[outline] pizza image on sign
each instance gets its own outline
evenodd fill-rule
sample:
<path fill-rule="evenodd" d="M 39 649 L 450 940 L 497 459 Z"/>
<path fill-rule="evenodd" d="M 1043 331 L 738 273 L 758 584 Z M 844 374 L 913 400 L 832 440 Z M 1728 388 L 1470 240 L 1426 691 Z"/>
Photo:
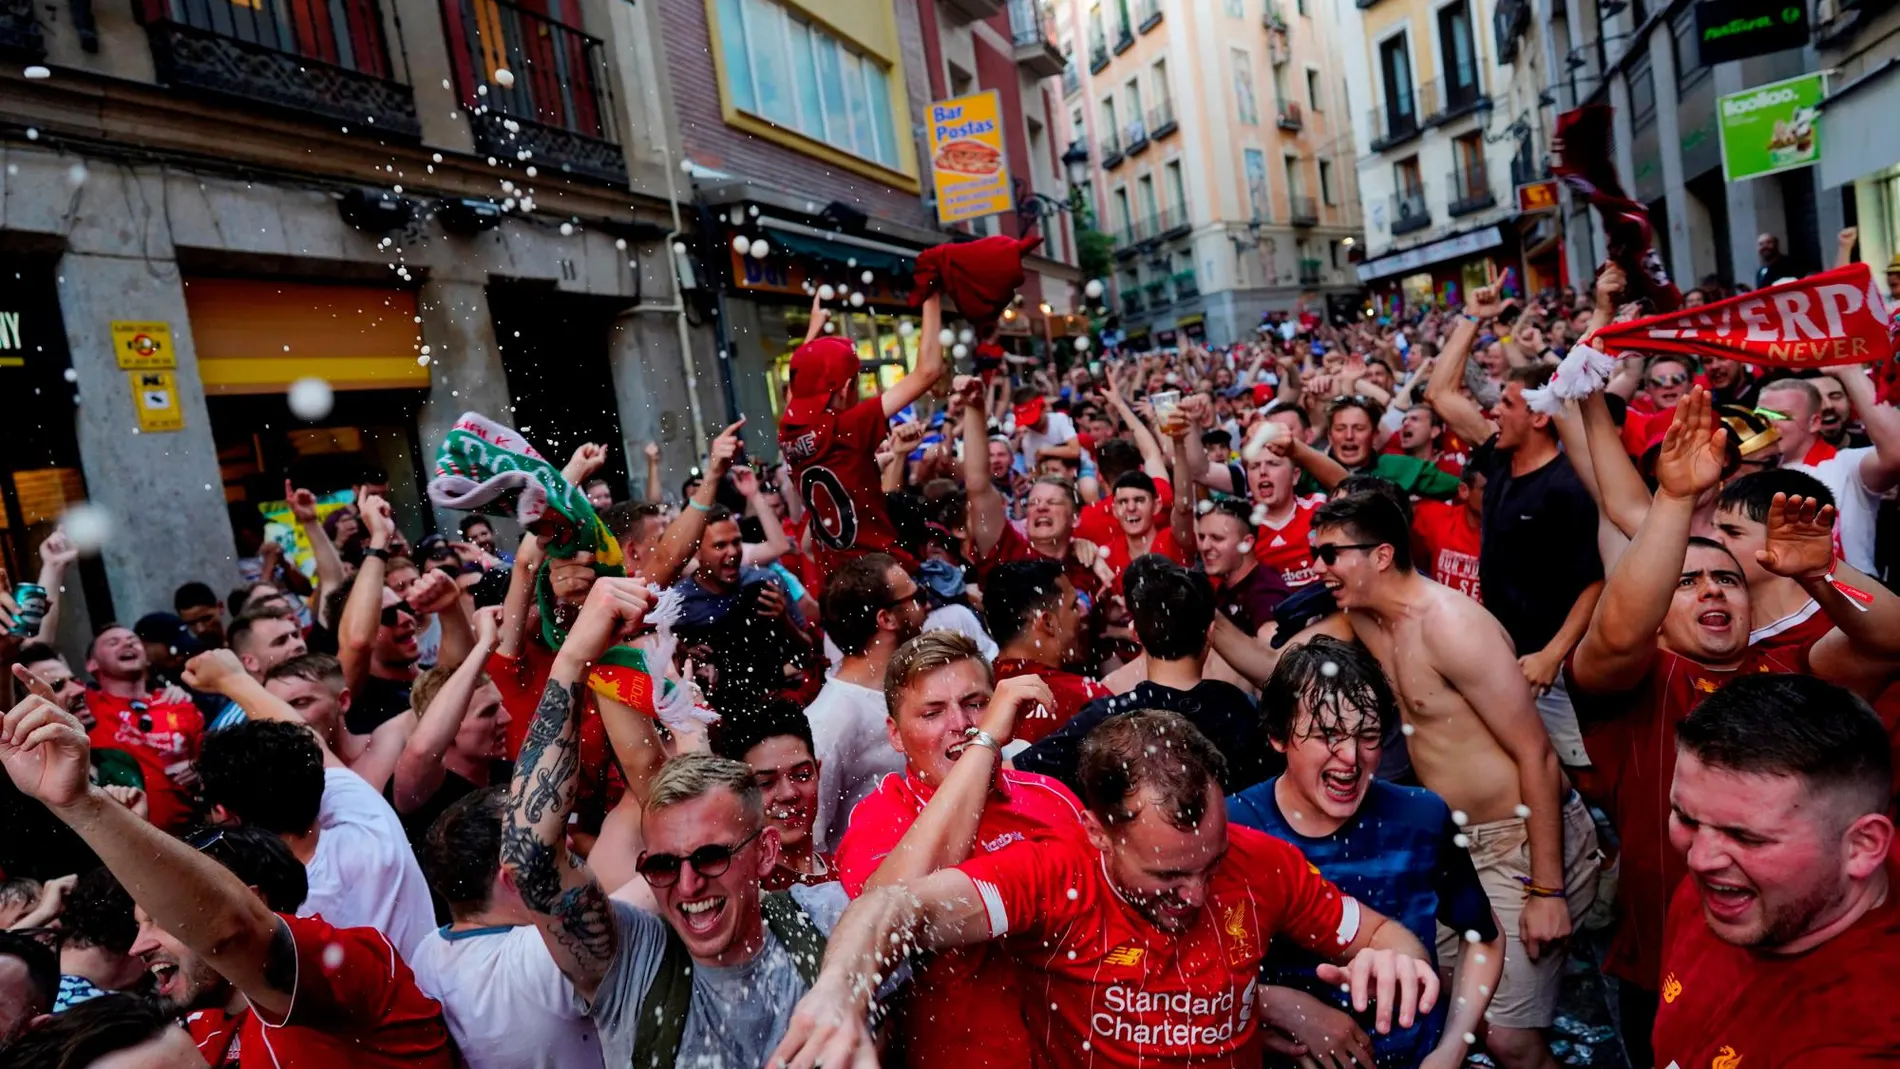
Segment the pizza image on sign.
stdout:
<path fill-rule="evenodd" d="M 946 143 L 937 152 L 933 161 L 935 168 L 940 171 L 981 176 L 996 174 L 1003 166 L 1002 153 L 996 148 L 975 140 L 962 139 Z"/>

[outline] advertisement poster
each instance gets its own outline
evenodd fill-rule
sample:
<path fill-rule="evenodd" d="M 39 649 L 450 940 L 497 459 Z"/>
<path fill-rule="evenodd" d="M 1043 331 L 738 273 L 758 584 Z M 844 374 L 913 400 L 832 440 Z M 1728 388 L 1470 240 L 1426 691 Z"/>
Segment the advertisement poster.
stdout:
<path fill-rule="evenodd" d="M 1816 72 L 1717 98 L 1717 117 L 1725 182 L 1735 182 L 1811 165 L 1820 160 L 1822 128 L 1819 104 L 1826 94 L 1824 73 Z"/>
<path fill-rule="evenodd" d="M 302 528 L 294 522 L 288 503 L 282 499 L 257 503 L 257 507 L 264 519 L 266 539 L 278 543 L 290 565 L 308 577 L 315 578 L 316 564 L 311 543 Z M 327 519 L 330 514 L 351 504 L 355 498 L 352 490 L 344 489 L 317 496 L 317 513 L 320 520 Z"/>
<path fill-rule="evenodd" d="M 995 89 L 932 103 L 927 134 L 939 221 L 945 224 L 1002 213 L 1013 208 L 1011 183 L 1005 154 L 999 97 Z"/>

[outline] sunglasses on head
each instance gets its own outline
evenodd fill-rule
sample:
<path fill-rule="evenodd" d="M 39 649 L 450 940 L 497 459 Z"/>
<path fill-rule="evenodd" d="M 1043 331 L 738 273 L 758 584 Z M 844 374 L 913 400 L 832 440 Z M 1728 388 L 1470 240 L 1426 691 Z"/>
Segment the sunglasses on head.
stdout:
<path fill-rule="evenodd" d="M 636 865 L 636 870 L 653 888 L 670 887 L 677 882 L 683 866 L 688 865 L 702 878 L 716 878 L 727 872 L 736 854 L 763 832 L 763 826 L 733 845 L 711 844 L 697 848 L 684 858 L 674 854 L 647 854 L 643 852 Z"/>
<path fill-rule="evenodd" d="M 1334 565 L 1337 561 L 1340 553 L 1349 550 L 1372 550 L 1385 543 L 1361 543 L 1359 544 L 1318 544 L 1313 547 L 1314 554 L 1318 560 L 1329 566 Z"/>
<path fill-rule="evenodd" d="M 381 626 L 394 627 L 398 622 L 400 613 L 410 616 L 412 620 L 417 619 L 419 614 L 404 600 L 384 608 L 381 613 Z"/>

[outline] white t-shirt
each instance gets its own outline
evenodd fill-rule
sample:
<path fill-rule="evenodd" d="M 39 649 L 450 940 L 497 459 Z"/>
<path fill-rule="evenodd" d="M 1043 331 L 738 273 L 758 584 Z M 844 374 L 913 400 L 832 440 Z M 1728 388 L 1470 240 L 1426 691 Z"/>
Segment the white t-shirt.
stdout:
<path fill-rule="evenodd" d="M 1021 443 L 1022 457 L 1028 472 L 1035 473 L 1038 453 L 1043 448 L 1065 445 L 1077 437 L 1076 429 L 1070 417 L 1062 412 L 1047 412 L 1046 430 L 1040 432 L 1030 428 L 1024 432 Z"/>
<path fill-rule="evenodd" d="M 558 968 L 535 925 L 451 932 L 444 929 L 429 933 L 408 960 L 421 991 L 441 1002 L 446 1023 L 469 1069 L 600 1069 L 603 1063 L 600 1041 L 586 1004 Z"/>
<path fill-rule="evenodd" d="M 407 960 L 413 960 L 414 949 L 436 928 L 429 889 L 398 817 L 387 801 L 359 775 L 346 769 L 325 769 L 325 783 L 318 821 L 320 832 L 315 852 L 306 867 L 309 893 L 296 915 L 305 917 L 319 915 L 335 927 L 371 927 L 383 933 Z"/>
<path fill-rule="evenodd" d="M 1832 457 L 1817 464 L 1784 464 L 1784 468 L 1809 474 L 1824 484 L 1833 495 L 1839 516 L 1837 529 L 1843 558 L 1855 569 L 1870 575 L 1875 573 L 1875 530 L 1881 496 L 1866 488 L 1860 474 L 1862 460 L 1876 451 L 1873 446 L 1842 450 Z"/>
<path fill-rule="evenodd" d="M 955 631 L 970 638 L 975 642 L 986 661 L 994 661 L 999 648 L 986 631 L 974 612 L 967 606 L 959 604 L 946 604 L 928 613 L 923 625 L 923 631 L 940 630 Z"/>
<path fill-rule="evenodd" d="M 815 755 L 821 762 L 819 793 L 812 833 L 819 850 L 829 853 L 835 851 L 852 809 L 874 790 L 884 775 L 903 771 L 904 758 L 890 745 L 886 731 L 887 707 L 883 692 L 843 681 L 833 676 L 805 711 L 813 733 Z"/>

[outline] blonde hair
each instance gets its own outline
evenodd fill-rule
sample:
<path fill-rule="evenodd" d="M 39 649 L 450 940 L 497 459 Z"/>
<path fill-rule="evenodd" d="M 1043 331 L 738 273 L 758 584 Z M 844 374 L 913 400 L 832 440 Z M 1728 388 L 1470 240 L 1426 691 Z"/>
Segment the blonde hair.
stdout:
<path fill-rule="evenodd" d="M 941 668 L 967 660 L 976 661 L 982 668 L 986 681 L 994 683 L 992 671 L 974 640 L 961 632 L 946 630 L 932 630 L 910 639 L 894 653 L 887 667 L 884 686 L 888 716 L 897 716 L 900 695 L 924 676 Z"/>
<path fill-rule="evenodd" d="M 705 753 L 687 753 L 667 760 L 652 780 L 644 811 L 652 812 L 687 803 L 718 789 L 728 790 L 738 797 L 748 827 L 757 828 L 764 820 L 763 800 L 751 767 L 742 762 Z"/>
<path fill-rule="evenodd" d="M 411 689 L 411 707 L 416 716 L 421 717 L 453 673 L 454 669 L 442 664 L 437 664 L 419 675 L 413 683 Z M 476 689 L 490 681 L 484 672 L 478 675 L 475 685 Z"/>

